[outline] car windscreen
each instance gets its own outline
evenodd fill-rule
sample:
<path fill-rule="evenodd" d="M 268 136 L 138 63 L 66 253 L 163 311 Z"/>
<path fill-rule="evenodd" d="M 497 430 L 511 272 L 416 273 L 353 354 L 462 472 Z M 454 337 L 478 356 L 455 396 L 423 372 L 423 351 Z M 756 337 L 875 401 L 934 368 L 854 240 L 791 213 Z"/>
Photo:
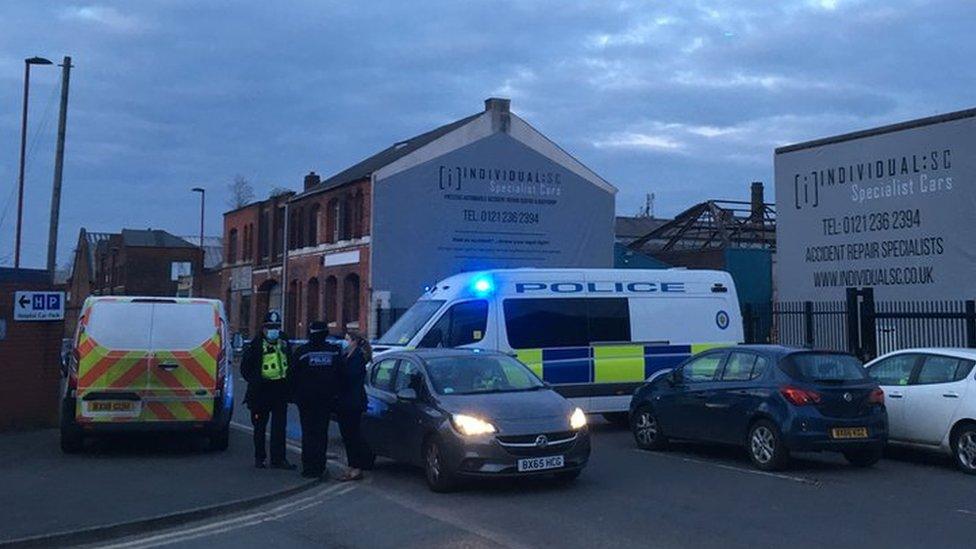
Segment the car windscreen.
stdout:
<path fill-rule="evenodd" d="M 478 394 L 536 390 L 544 387 L 543 383 L 526 366 L 514 359 L 506 356 L 469 355 L 432 358 L 426 361 L 431 382 L 436 392 L 443 395 Z"/>
<path fill-rule="evenodd" d="M 868 376 L 860 360 L 851 355 L 840 353 L 826 353 L 811 352 L 807 353 L 796 353 L 789 356 L 782 363 L 781 367 L 789 375 L 795 379 L 802 381 L 818 383 L 839 383 L 866 380 Z"/>
<path fill-rule="evenodd" d="M 417 302 L 393 324 L 387 332 L 378 340 L 377 344 L 394 345 L 405 345 L 410 342 L 419 331 L 443 305 L 446 301 L 440 300 L 422 300 Z"/>

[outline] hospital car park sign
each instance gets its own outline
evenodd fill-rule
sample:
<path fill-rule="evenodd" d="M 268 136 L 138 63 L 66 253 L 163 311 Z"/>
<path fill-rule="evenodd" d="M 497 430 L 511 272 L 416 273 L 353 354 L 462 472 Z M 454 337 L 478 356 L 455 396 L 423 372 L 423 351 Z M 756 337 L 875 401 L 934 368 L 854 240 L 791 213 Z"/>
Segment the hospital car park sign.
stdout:
<path fill-rule="evenodd" d="M 971 299 L 976 296 L 976 238 L 972 237 L 976 214 L 976 188 L 972 177 L 976 174 L 976 118 L 972 116 L 908 125 L 904 128 L 781 148 L 775 155 L 777 234 L 776 284 L 779 300 L 842 300 L 848 287 L 873 287 L 877 296 L 887 299 Z"/>
<path fill-rule="evenodd" d="M 16 291 L 14 298 L 14 321 L 58 321 L 64 319 L 65 296 L 64 292 L 56 291 Z"/>

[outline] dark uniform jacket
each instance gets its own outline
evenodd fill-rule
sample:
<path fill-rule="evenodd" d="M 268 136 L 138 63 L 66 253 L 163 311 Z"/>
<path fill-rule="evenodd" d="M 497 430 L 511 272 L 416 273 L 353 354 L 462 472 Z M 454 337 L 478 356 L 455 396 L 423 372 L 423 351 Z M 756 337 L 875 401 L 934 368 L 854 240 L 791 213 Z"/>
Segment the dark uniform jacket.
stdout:
<path fill-rule="evenodd" d="M 247 389 L 244 402 L 252 411 L 259 411 L 267 409 L 277 402 L 290 400 L 290 385 L 288 380 L 291 376 L 291 371 L 294 361 L 289 352 L 288 342 L 283 338 L 279 339 L 289 365 L 285 379 L 272 381 L 264 379 L 261 373 L 265 340 L 263 336 L 259 336 L 252 339 L 243 352 L 240 368 L 242 376 L 247 383 Z"/>
<path fill-rule="evenodd" d="M 341 369 L 340 388 L 337 397 L 337 411 L 366 411 L 367 399 L 364 385 L 365 381 L 367 362 L 363 350 L 358 347 L 346 356 L 344 367 Z"/>
<path fill-rule="evenodd" d="M 320 403 L 332 407 L 339 387 L 339 381 L 345 362 L 341 346 L 327 342 L 310 342 L 296 349 L 289 377 L 295 399 L 298 404 L 307 403 Z"/>

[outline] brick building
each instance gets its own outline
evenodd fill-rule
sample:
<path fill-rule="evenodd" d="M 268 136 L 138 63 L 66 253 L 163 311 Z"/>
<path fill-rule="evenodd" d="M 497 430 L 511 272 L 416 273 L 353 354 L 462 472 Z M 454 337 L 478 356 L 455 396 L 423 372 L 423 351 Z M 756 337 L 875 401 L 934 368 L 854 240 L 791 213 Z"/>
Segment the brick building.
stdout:
<path fill-rule="evenodd" d="M 254 335 L 267 308 L 285 308 L 286 333 L 303 336 L 310 319 L 325 317 L 334 333 L 353 329 L 373 336 L 384 328 L 380 318 L 391 319 L 411 305 L 422 292 L 425 285 L 461 271 L 519 267 L 611 267 L 613 260 L 613 220 L 616 189 L 513 113 L 507 99 L 490 98 L 482 111 L 395 144 L 322 181 L 314 171 L 305 176 L 301 192 L 274 197 L 225 213 L 223 289 L 232 329 Z M 281 258 L 287 232 L 288 260 L 284 270 Z"/>

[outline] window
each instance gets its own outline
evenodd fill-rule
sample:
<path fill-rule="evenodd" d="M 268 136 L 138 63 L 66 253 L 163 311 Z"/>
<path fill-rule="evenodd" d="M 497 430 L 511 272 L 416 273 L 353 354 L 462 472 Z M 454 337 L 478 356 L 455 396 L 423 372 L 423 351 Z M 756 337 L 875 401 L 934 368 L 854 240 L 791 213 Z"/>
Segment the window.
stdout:
<path fill-rule="evenodd" d="M 914 368 L 919 355 L 911 354 L 899 354 L 883 360 L 872 366 L 869 372 L 870 377 L 876 380 L 880 385 L 891 386 L 899 386 L 908 385 Z"/>
<path fill-rule="evenodd" d="M 307 228 L 308 232 L 307 237 L 307 244 L 310 246 L 314 246 L 318 245 L 318 220 L 320 211 L 320 207 L 318 204 L 314 204 L 311 208 L 308 217 L 308 221 Z"/>
<path fill-rule="evenodd" d="M 962 380 L 968 375 L 972 368 L 973 362 L 953 357 L 934 355 L 925 356 L 915 384 L 932 384 L 947 383 Z"/>
<path fill-rule="evenodd" d="M 379 340 L 379 344 L 394 345 L 405 345 L 409 343 L 445 302 L 440 300 L 419 300 L 409 309 L 393 324 Z M 334 280 L 333 276 L 328 280 Z"/>
<path fill-rule="evenodd" d="M 563 347 L 585 347 L 594 342 L 626 342 L 631 341 L 629 303 L 626 298 L 570 298 L 536 299 L 505 299 L 504 304 L 505 323 L 510 345 L 515 349 Z"/>
<path fill-rule="evenodd" d="M 415 390 L 418 396 L 422 394 L 423 388 L 423 378 L 420 368 L 415 364 L 408 360 L 401 360 L 396 378 L 395 388 L 394 392 L 398 392 L 403 389 L 409 388 Z"/>
<path fill-rule="evenodd" d="M 227 259 L 228 263 L 234 264 L 237 260 L 238 238 L 238 232 L 236 228 L 230 230 L 228 236 Z"/>
<path fill-rule="evenodd" d="M 783 368 L 786 373 L 795 379 L 808 382 L 828 382 L 853 381 L 865 379 L 867 375 L 860 361 L 852 355 L 837 353 L 802 352 L 790 355 L 783 363 Z"/>
<path fill-rule="evenodd" d="M 753 371 L 757 356 L 751 353 L 737 352 L 732 352 L 729 357 L 722 374 L 722 381 L 747 381 L 753 378 Z"/>
<path fill-rule="evenodd" d="M 455 347 L 474 343 L 483 339 L 487 324 L 488 304 L 487 300 L 476 300 L 456 304 L 450 307 L 431 328 L 419 343 L 419 347 Z"/>
<path fill-rule="evenodd" d="M 428 359 L 428 371 L 435 390 L 440 394 L 469 394 L 526 391 L 537 390 L 545 385 L 525 366 L 516 360 L 506 356 L 473 354 L 471 355 Z"/>
<path fill-rule="evenodd" d="M 337 278 L 334 276 L 329 276 L 326 280 L 323 292 L 323 296 L 325 319 L 326 322 L 335 322 L 337 319 Z"/>
<path fill-rule="evenodd" d="M 190 276 L 192 273 L 192 266 L 191 262 L 175 262 L 171 262 L 171 281 L 178 281 L 181 276 Z"/>
<path fill-rule="evenodd" d="M 373 387 L 382 390 L 392 392 L 394 375 L 397 361 L 396 359 L 387 359 L 376 364 L 373 368 L 371 375 L 371 383 Z"/>
<path fill-rule="evenodd" d="M 718 369 L 722 361 L 723 354 L 719 353 L 714 353 L 698 357 L 693 359 L 682 367 L 682 380 L 687 383 L 698 383 L 707 382 L 715 380 Z"/>
<path fill-rule="evenodd" d="M 152 328 L 152 345 L 155 350 L 191 350 L 201 346 L 213 337 L 215 330 L 214 308 L 207 303 L 157 303 L 153 305 Z"/>
<path fill-rule="evenodd" d="M 344 278 L 343 287 L 343 313 L 342 320 L 347 327 L 351 327 L 358 328 L 359 324 L 360 306 L 360 279 L 357 274 L 351 273 Z"/>

